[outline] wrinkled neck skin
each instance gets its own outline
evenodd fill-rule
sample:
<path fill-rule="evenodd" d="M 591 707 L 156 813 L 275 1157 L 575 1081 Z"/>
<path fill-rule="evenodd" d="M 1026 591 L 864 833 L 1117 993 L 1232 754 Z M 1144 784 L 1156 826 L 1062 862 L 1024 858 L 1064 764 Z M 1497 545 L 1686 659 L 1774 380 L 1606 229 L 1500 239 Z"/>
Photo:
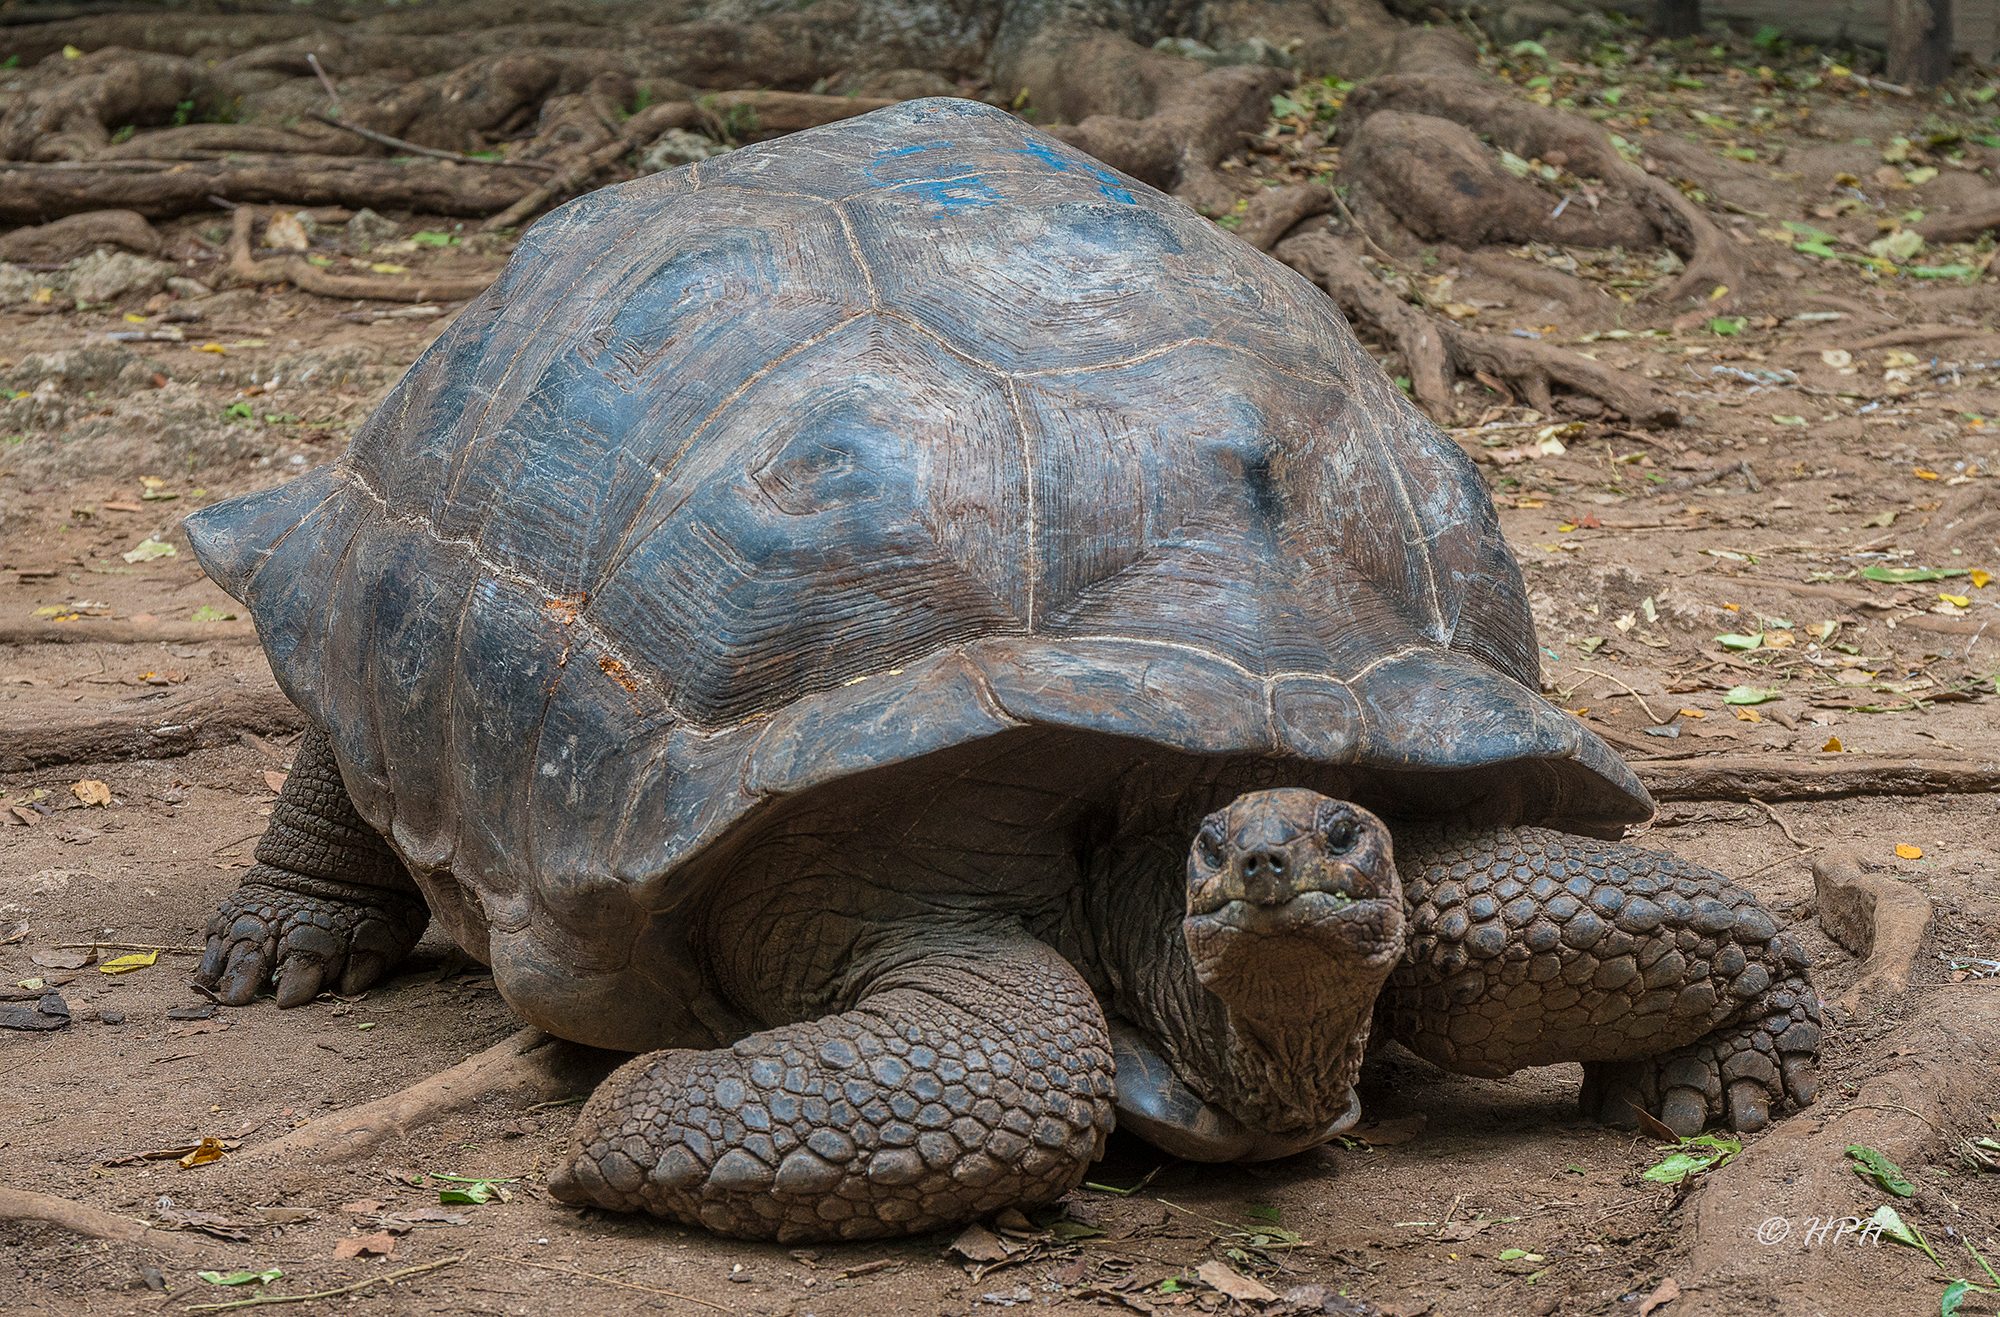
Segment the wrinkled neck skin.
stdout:
<path fill-rule="evenodd" d="M 1376 997 L 1400 953 L 1401 925 L 1386 931 L 1382 954 L 1358 959 L 1349 943 L 1321 941 L 1307 933 L 1190 937 L 1183 882 L 1160 880 L 1160 874 L 1179 875 L 1185 864 L 1185 840 L 1169 833 L 1141 845 L 1142 854 L 1127 853 L 1090 891 L 1102 965 L 1112 982 L 1114 1010 L 1145 1033 L 1182 1081 L 1199 1097 L 1257 1131 L 1278 1136 L 1323 1130 L 1346 1111 L 1362 1059 Z"/>

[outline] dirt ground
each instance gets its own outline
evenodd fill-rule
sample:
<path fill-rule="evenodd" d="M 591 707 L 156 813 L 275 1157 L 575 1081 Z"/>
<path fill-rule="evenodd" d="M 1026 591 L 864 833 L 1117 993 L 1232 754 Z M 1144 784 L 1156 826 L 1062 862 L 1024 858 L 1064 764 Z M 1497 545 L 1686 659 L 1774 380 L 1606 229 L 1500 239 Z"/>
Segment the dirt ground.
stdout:
<path fill-rule="evenodd" d="M 10 1313 L 158 1313 L 375 1283 L 325 1300 L 344 1311 L 866 1313 L 1110 1308 L 1383 1313 L 1933 1313 L 1959 1277 L 2000 1292 L 2000 1210 L 2000 720 L 2000 493 L 2000 304 L 1991 240 L 1911 258 L 1866 254 L 1906 214 L 1989 184 L 2000 148 L 1991 77 L 1964 76 L 1938 98 L 1872 93 L 1829 54 L 1724 44 L 1631 49 L 1606 103 L 1607 64 L 1588 38 L 1490 59 L 1524 89 L 1592 99 L 1616 132 L 1675 140 L 1761 277 L 1722 314 L 1645 300 L 1670 271 L 1651 258 L 1539 247 L 1505 261 L 1438 247 L 1396 255 L 1408 295 L 1476 327 L 1570 345 L 1651 378 L 1686 414 L 1679 428 L 1638 431 L 1600 415 L 1545 415 L 1471 384 L 1454 435 L 1487 469 L 1542 630 L 1545 688 L 1635 761 L 1665 802 L 1643 839 L 1740 877 L 1800 931 L 1830 1010 L 1819 1102 L 1678 1187 L 1643 1179 L 1662 1143 L 1580 1120 L 1573 1066 L 1474 1082 L 1389 1051 L 1371 1061 L 1357 1138 L 1268 1167 L 1191 1167 L 1122 1140 L 1061 1212 L 981 1238 L 784 1250 L 565 1208 L 542 1188 L 574 1113 L 497 1098 L 345 1165 L 255 1165 L 249 1151 L 305 1120 L 390 1092 L 495 1043 L 517 1027 L 484 971 L 433 935 L 395 979 L 359 999 L 204 1013 L 188 982 L 206 917 L 247 865 L 299 728 L 236 606 L 200 575 L 177 525 L 188 510 L 327 461 L 456 308 L 324 300 L 281 287 L 219 288 L 225 220 L 193 218 L 162 227 L 186 285 L 79 306 L 62 294 L 0 308 L 0 961 L 10 1007 L 59 992 L 71 1022 L 48 1032 L 0 1030 L 0 1181 L 178 1230 L 168 1251 L 0 1220 L 0 1309 Z M 1907 991 L 1887 991 L 1819 927 L 1811 861 L 1844 849 L 1932 906 Z M 328 258 L 460 273 L 496 267 L 510 245 L 437 217 L 394 215 L 398 233 L 363 254 L 324 211 L 315 241 Z M 1339 87 L 1324 85 L 1277 105 L 1270 131 L 1230 177 L 1245 191 L 1332 168 L 1317 121 L 1338 112 Z M 1892 762 L 1919 761 L 1966 794 L 1842 794 Z M 1827 1225 L 1889 1205 L 1935 1252 Z M 1907 1176 L 1907 1197 L 1852 1172 L 1848 1145 L 1877 1149 Z M 486 1203 L 442 1205 L 437 1175 L 506 1180 Z M 186 1148 L 222 1139 L 221 1159 L 192 1168 L 136 1154 Z M 155 963 L 113 975 L 119 943 L 162 948 Z M 1958 1312 L 2000 1312 L 2000 1294 L 1969 1290 Z M 283 1272 L 226 1288 L 196 1272 Z M 1732 786 L 1733 775 L 1776 765 L 1772 788 Z M 102 947 L 67 969 L 62 946 Z"/>

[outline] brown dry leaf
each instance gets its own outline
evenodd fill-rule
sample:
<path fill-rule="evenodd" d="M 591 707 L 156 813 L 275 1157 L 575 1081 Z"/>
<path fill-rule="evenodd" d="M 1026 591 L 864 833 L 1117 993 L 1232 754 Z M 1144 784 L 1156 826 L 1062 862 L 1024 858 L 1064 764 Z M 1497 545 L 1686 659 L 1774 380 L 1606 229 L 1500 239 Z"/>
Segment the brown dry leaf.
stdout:
<path fill-rule="evenodd" d="M 1639 1317 L 1649 1317 L 1653 1312 L 1680 1297 L 1682 1292 L 1675 1278 L 1669 1277 L 1662 1280 L 1641 1302 L 1639 1310 Z"/>
<path fill-rule="evenodd" d="M 38 967 L 47 969 L 66 970 L 78 969 L 87 966 L 95 956 L 95 950 L 88 948 L 54 949 L 33 953 L 30 960 Z"/>
<path fill-rule="evenodd" d="M 370 1215 L 381 1212 L 386 1204 L 382 1200 L 372 1198 L 355 1200 L 342 1204 L 338 1210 L 359 1215 Z"/>
<path fill-rule="evenodd" d="M 1837 736 L 1831 736 L 1821 748 L 1822 752 L 1839 753 L 1844 750 L 1843 744 Z"/>
<path fill-rule="evenodd" d="M 1196 1270 L 1196 1275 L 1202 1281 L 1225 1295 L 1243 1302 L 1267 1303 L 1276 1301 L 1279 1297 L 1277 1293 L 1261 1282 L 1241 1274 L 1223 1262 L 1211 1260 L 1203 1263 Z"/>
<path fill-rule="evenodd" d="M 85 806 L 108 806 L 112 800 L 112 793 L 104 782 L 92 779 L 84 779 L 72 784 L 70 788 L 73 795 Z"/>
<path fill-rule="evenodd" d="M 224 1140 L 212 1137 L 203 1137 L 198 1144 L 177 1160 L 181 1167 L 189 1169 L 213 1163 L 222 1159 L 227 1149 Z"/>
<path fill-rule="evenodd" d="M 1002 1262 L 1016 1250 L 994 1232 L 977 1223 L 969 1226 L 957 1236 L 950 1247 L 952 1252 L 969 1261 L 980 1263 Z"/>
<path fill-rule="evenodd" d="M 1762 717 L 1756 710 L 1745 707 L 1737 707 L 1733 709 L 1734 716 L 1739 720 L 1751 723 L 1758 723 L 1762 721 Z"/>
<path fill-rule="evenodd" d="M 384 1231 L 372 1234 L 347 1238 L 337 1242 L 333 1255 L 335 1259 L 348 1259 L 363 1256 L 378 1256 L 386 1258 L 393 1256 L 397 1242 L 396 1237 Z"/>
<path fill-rule="evenodd" d="M 276 793 L 282 793 L 288 778 L 288 773 L 268 770 L 263 773 L 263 778 L 270 790 Z"/>
<path fill-rule="evenodd" d="M 1924 852 L 1921 847 L 1906 843 L 1898 843 L 1895 848 L 1895 852 L 1898 857 L 1907 860 L 1916 860 L 1923 858 Z"/>

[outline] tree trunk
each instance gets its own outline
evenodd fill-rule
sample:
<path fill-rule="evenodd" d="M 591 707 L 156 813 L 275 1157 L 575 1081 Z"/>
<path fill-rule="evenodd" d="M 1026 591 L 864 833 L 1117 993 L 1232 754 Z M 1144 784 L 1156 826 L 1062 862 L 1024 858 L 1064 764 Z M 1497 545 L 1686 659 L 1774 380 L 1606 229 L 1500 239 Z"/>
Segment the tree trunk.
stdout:
<path fill-rule="evenodd" d="M 1699 0 L 1655 0 L 1651 30 L 1655 35 L 1670 39 L 1696 36 L 1701 32 L 1702 20 Z"/>
<path fill-rule="evenodd" d="M 1887 73 L 1891 81 L 1907 86 L 1929 88 L 1939 84 L 1949 75 L 1953 49 L 1951 0 L 1890 0 L 1888 59 Z"/>

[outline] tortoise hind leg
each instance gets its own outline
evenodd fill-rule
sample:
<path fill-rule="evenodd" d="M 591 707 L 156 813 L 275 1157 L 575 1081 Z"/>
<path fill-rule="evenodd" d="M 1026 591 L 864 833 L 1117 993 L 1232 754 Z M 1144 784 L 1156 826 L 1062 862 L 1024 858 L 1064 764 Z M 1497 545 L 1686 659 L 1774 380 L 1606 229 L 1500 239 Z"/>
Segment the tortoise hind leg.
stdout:
<path fill-rule="evenodd" d="M 635 1058 L 606 1080 L 583 1109 L 567 1165 L 549 1181 L 555 1196 L 566 1202 L 651 1213 L 732 1236 L 790 1241 L 863 1238 L 922 1232 L 997 1210 L 1052 1201 L 1077 1183 L 1112 1126 L 1113 1069 L 1104 1018 L 1088 986 L 1058 952 L 1026 936 L 945 941 L 932 930 L 929 949 L 893 955 L 895 965 L 842 1014 L 771 1029 L 715 1051 L 669 1050 Z"/>
<path fill-rule="evenodd" d="M 1536 827 L 1453 834 L 1415 832 L 1397 837 L 1397 859 L 1411 913 L 1409 949 L 1380 999 L 1381 1032 L 1447 1069 L 1494 1077 L 1528 1066 L 1580 1060 L 1585 1065 L 1584 1110 L 1608 1123 L 1630 1126 L 1635 1105 L 1686 1135 L 1717 1119 L 1745 1131 L 1762 1128 L 1779 1109 L 1811 1103 L 1820 1037 L 1820 1009 L 1803 950 L 1748 893 L 1718 874 L 1661 853 Z"/>
<path fill-rule="evenodd" d="M 292 768 L 255 852 L 256 864 L 209 921 L 205 954 L 195 980 L 226 1005 L 245 1005 L 263 986 L 274 983 L 279 1007 L 307 1003 L 325 988 L 353 994 L 381 980 L 403 959 L 421 936 L 430 915 L 418 888 L 383 839 L 356 814 L 327 739 L 318 728 L 309 728 L 300 740 Z"/>

